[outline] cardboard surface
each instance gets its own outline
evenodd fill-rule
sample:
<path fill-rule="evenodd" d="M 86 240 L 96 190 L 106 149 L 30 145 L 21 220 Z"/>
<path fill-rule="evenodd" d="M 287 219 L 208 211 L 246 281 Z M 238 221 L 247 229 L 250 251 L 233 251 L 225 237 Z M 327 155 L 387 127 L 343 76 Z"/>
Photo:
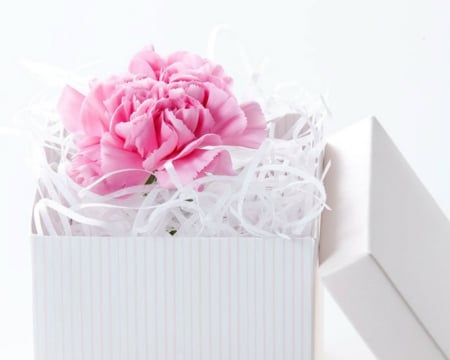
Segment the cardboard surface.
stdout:
<path fill-rule="evenodd" d="M 78 237 L 33 236 L 33 269 L 36 360 L 50 360 L 73 359 L 82 360 L 113 359 L 117 360 L 180 359 L 188 360 L 251 359 L 294 359 L 311 360 L 313 356 L 313 315 L 314 281 L 316 266 L 316 241 L 312 238 L 297 239 L 267 238 L 218 238 Z"/>
<path fill-rule="evenodd" d="M 333 211 L 326 211 L 322 217 L 320 252 L 320 272 L 325 285 L 376 356 L 380 359 L 426 359 L 437 360 L 450 358 L 450 239 L 450 223 L 415 175 L 380 125 L 375 119 L 367 119 L 347 129 L 330 139 L 325 155 L 325 162 L 331 159 L 332 167 L 325 181 L 328 194 L 328 203 Z"/>

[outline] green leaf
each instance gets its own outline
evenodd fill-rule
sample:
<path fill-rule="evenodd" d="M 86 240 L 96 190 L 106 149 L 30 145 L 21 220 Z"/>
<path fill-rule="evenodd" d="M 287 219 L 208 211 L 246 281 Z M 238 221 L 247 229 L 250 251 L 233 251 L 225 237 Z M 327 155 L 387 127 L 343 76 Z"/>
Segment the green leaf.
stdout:
<path fill-rule="evenodd" d="M 176 234 L 177 230 L 173 229 L 169 231 L 168 231 L 170 235 L 174 236 Z"/>
<path fill-rule="evenodd" d="M 151 174 L 147 180 L 146 179 L 145 185 L 150 185 L 156 182 L 157 180 L 156 176 L 153 174 Z"/>

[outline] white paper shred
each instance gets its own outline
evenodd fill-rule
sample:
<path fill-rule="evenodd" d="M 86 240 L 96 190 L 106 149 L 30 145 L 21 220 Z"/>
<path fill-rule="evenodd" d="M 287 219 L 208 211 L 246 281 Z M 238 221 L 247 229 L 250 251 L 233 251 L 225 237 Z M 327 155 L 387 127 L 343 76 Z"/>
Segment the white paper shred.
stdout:
<path fill-rule="evenodd" d="M 83 189 L 69 177 L 66 170 L 70 160 L 70 154 L 75 151 L 71 135 L 64 130 L 61 120 L 55 108 L 57 96 L 40 96 L 23 114 L 29 124 L 31 120 L 36 145 L 34 153 L 35 161 L 39 166 L 36 201 L 33 216 L 34 232 L 39 235 L 128 236 L 197 236 L 220 237 L 247 236 L 282 236 L 286 238 L 317 235 L 317 221 L 325 205 L 326 196 L 322 180 L 323 124 L 329 115 L 322 99 L 312 99 L 290 86 L 281 86 L 269 96 L 265 97 L 255 84 L 254 90 L 268 120 L 269 136 L 258 150 L 236 147 L 224 147 L 231 153 L 236 176 L 223 176 L 209 175 L 199 179 L 186 186 L 177 186 L 177 190 L 168 190 L 155 184 L 130 187 L 104 196 L 89 191 L 95 184 Z M 173 183 L 177 185 L 177 175 L 169 162 L 166 169 L 172 178 Z M 60 87 L 66 78 L 58 73 Z M 117 172 L 108 174 L 97 181 L 103 180 Z"/>

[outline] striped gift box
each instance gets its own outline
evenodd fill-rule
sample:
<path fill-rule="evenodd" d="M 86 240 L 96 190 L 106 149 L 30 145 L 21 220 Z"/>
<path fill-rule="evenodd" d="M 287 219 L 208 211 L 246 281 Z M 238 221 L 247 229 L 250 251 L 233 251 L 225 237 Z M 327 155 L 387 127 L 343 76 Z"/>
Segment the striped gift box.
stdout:
<path fill-rule="evenodd" d="M 33 249 L 35 348 L 35 360 L 240 360 L 312 360 L 313 343 L 313 291 L 317 244 L 314 238 L 289 239 L 277 238 L 218 238 L 78 237 L 32 236 Z"/>

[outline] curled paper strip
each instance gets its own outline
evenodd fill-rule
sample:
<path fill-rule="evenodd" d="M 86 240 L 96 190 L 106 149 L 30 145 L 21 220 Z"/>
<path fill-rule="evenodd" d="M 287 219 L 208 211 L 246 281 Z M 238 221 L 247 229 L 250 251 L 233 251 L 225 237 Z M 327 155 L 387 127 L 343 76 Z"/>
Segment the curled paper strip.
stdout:
<path fill-rule="evenodd" d="M 326 196 L 322 181 L 323 123 L 329 114 L 323 102 L 309 98 L 292 86 L 280 86 L 267 98 L 257 82 L 257 76 L 252 76 L 253 83 L 248 89 L 262 106 L 268 122 L 269 136 L 258 150 L 231 146 L 224 147 L 231 155 L 236 176 L 219 176 L 210 174 L 185 186 L 180 186 L 175 169 L 168 163 L 166 170 L 177 189 L 171 190 L 160 187 L 157 183 L 130 187 L 103 196 L 90 191 L 97 183 L 123 172 L 133 175 L 137 170 L 124 169 L 106 174 L 84 189 L 67 175 L 67 168 L 75 148 L 73 137 L 66 132 L 55 108 L 56 100 L 50 96 L 40 96 L 23 114 L 27 120 L 32 119 L 34 138 L 37 143 L 35 154 L 39 170 L 37 196 L 33 218 L 34 232 L 39 235 L 94 236 L 159 236 L 163 235 L 227 237 L 240 236 L 281 236 L 285 237 L 316 236 L 317 229 L 316 222 L 325 206 Z M 69 78 L 77 83 L 75 75 L 56 73 L 49 83 L 63 86 Z"/>
<path fill-rule="evenodd" d="M 41 133 L 44 145 L 42 172 L 38 184 L 38 198 L 34 211 L 34 224 L 36 233 L 42 235 L 133 236 L 159 235 L 194 236 L 282 236 L 287 237 L 310 236 L 315 230 L 313 224 L 325 205 L 326 196 L 321 179 L 322 123 L 326 113 L 324 106 L 320 111 L 296 105 L 297 109 L 290 108 L 290 112 L 269 122 L 271 136 L 257 150 L 234 147 L 226 147 L 231 154 L 236 170 L 236 176 L 223 176 L 209 175 L 184 186 L 178 185 L 175 190 L 168 190 L 155 184 L 129 187 L 104 196 L 92 192 L 87 188 L 82 188 L 67 175 L 66 169 L 72 145 L 71 137 L 65 134 L 61 125 L 53 120 L 58 116 L 49 116 L 50 124 Z M 177 174 L 170 164 L 167 169 L 173 183 L 177 184 Z M 108 174 L 97 180 L 102 181 L 118 172 Z M 41 111 L 41 116 L 46 116 L 49 112 Z"/>

